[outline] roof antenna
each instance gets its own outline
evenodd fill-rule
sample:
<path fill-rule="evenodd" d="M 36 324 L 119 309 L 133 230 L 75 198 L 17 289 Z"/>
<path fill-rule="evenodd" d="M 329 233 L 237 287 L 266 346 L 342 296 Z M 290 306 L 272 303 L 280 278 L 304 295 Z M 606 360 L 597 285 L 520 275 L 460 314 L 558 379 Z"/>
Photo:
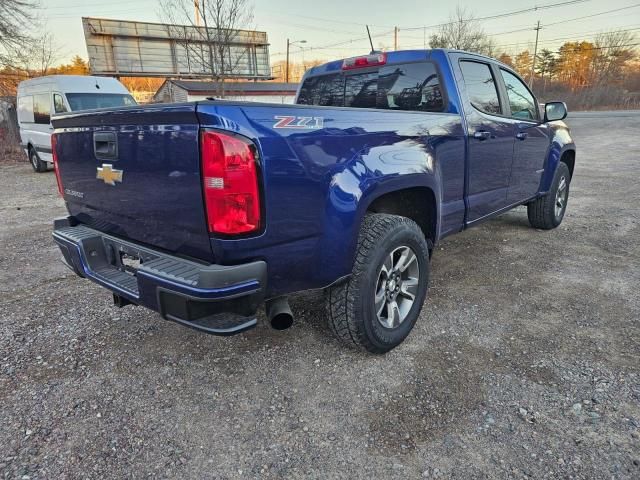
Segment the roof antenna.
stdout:
<path fill-rule="evenodd" d="M 372 39 L 368 25 L 366 25 L 366 28 L 370 44 L 371 48 L 371 54 L 375 53 L 374 45 L 373 44 Z"/>

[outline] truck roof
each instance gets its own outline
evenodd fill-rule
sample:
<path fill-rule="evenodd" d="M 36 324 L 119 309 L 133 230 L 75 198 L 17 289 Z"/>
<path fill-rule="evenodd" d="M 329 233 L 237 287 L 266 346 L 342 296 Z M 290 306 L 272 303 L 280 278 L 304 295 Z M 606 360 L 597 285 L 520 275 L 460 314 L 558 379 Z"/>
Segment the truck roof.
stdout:
<path fill-rule="evenodd" d="M 497 59 L 476 53 L 453 49 L 416 49 L 412 50 L 402 50 L 386 52 L 387 57 L 386 64 L 410 63 L 411 62 L 424 61 L 430 59 L 434 53 L 439 52 L 444 53 L 459 52 L 497 63 L 505 66 L 506 68 L 511 69 L 509 66 L 504 64 Z M 320 75 L 340 71 L 342 67 L 344 59 L 339 59 L 320 65 L 311 68 L 306 72 L 305 77 Z M 370 53 L 364 53 L 361 55 L 367 55 Z"/>

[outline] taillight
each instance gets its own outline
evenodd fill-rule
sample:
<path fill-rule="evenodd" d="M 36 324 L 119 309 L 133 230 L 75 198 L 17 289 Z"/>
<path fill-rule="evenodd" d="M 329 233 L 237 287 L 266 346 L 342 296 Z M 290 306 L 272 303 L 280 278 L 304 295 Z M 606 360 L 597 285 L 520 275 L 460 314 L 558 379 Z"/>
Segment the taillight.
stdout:
<path fill-rule="evenodd" d="M 343 61 L 342 69 L 345 70 L 368 67 L 373 66 L 377 66 L 386 64 L 386 53 L 376 53 L 368 55 L 357 57 L 348 58 Z"/>
<path fill-rule="evenodd" d="M 52 156 L 55 174 L 57 182 L 58 189 L 60 196 L 64 197 L 64 193 L 62 185 L 61 177 L 58 163 L 57 146 L 57 138 L 56 134 L 51 134 L 51 142 Z"/>
<path fill-rule="evenodd" d="M 201 154 L 204 194 L 209 232 L 231 235 L 247 233 L 259 230 L 261 226 L 260 197 L 258 185 L 257 170 L 254 146 L 250 142 L 237 137 L 214 131 L 203 130 L 201 134 Z"/>

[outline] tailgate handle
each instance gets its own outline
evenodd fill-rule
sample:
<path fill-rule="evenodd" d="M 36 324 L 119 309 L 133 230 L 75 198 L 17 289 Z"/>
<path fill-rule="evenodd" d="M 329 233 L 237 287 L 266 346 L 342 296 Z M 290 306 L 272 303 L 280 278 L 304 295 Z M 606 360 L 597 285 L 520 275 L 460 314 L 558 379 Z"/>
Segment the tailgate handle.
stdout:
<path fill-rule="evenodd" d="M 118 155 L 117 140 L 116 132 L 94 132 L 94 152 L 96 159 L 103 159 L 116 160 Z"/>

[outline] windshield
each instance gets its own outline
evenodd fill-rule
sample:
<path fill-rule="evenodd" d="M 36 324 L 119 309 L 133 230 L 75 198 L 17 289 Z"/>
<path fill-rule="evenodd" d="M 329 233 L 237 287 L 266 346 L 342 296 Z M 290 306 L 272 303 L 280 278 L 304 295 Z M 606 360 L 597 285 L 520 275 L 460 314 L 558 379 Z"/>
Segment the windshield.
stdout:
<path fill-rule="evenodd" d="M 136 103 L 132 96 L 128 94 L 85 93 L 67 93 L 66 95 L 71 111 L 86 110 L 90 109 L 118 107 L 123 106 L 136 105 Z"/>

